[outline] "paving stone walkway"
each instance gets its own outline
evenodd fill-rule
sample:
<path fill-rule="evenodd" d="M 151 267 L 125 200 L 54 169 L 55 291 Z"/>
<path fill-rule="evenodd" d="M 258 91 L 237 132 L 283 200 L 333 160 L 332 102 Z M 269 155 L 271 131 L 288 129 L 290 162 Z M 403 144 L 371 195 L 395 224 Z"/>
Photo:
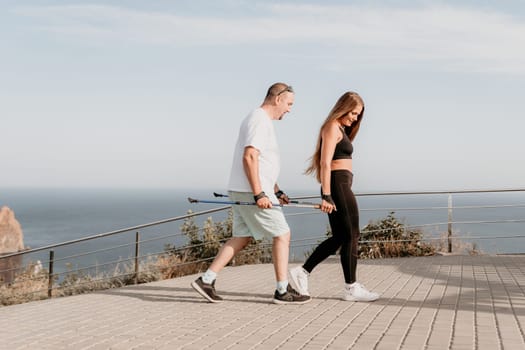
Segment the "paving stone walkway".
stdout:
<path fill-rule="evenodd" d="M 381 293 L 380 300 L 370 303 L 347 302 L 340 299 L 343 279 L 337 257 L 331 257 L 311 273 L 310 281 L 313 301 L 304 305 L 276 305 L 271 302 L 274 286 L 273 268 L 270 264 L 230 267 L 222 271 L 216 285 L 218 292 L 227 300 L 220 304 L 208 303 L 189 287 L 196 275 L 82 295 L 54 299 L 0 308 L 0 349 L 275 349 L 525 349 L 525 255 L 508 256 L 443 256 L 371 260 L 359 260 L 358 279 L 369 289 Z"/>

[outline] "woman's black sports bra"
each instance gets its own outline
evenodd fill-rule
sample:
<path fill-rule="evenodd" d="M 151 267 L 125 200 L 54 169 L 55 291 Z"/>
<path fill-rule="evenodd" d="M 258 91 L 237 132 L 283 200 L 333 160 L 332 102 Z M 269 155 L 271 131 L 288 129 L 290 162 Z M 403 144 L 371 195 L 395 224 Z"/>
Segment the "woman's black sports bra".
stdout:
<path fill-rule="evenodd" d="M 353 147 L 353 146 L 347 134 L 342 130 L 341 130 L 343 134 L 343 137 L 336 145 L 332 160 L 343 159 L 352 159 Z"/>

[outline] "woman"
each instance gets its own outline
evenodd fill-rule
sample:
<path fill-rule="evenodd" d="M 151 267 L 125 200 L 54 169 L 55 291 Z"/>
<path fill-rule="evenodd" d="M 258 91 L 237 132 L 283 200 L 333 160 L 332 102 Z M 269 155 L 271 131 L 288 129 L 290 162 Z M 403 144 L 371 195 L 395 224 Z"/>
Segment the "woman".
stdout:
<path fill-rule="evenodd" d="M 311 159 L 311 164 L 304 173 L 314 175 L 321 184 L 321 193 L 322 197 L 321 210 L 328 214 L 332 236 L 319 244 L 303 265 L 290 269 L 291 279 L 301 294 L 308 295 L 308 276 L 317 265 L 333 254 L 340 248 L 340 258 L 345 280 L 343 299 L 350 301 L 372 301 L 379 298 L 378 294 L 369 291 L 356 280 L 356 269 L 358 253 L 358 241 L 360 237 L 358 208 L 356 199 L 351 189 L 353 176 L 352 171 L 352 155 L 353 149 L 352 142 L 355 138 L 364 114 L 364 102 L 356 92 L 347 92 L 339 98 L 321 127 L 315 152 Z"/>

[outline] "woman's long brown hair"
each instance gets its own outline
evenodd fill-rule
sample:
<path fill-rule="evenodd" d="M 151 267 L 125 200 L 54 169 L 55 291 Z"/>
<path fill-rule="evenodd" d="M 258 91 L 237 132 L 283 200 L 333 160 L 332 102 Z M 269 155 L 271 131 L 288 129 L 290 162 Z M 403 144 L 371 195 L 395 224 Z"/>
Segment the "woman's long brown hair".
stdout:
<path fill-rule="evenodd" d="M 305 170 L 305 174 L 314 175 L 319 183 L 321 182 L 320 175 L 321 148 L 322 144 L 322 132 L 325 127 L 329 123 L 342 117 L 347 114 L 357 106 L 361 105 L 363 109 L 359 115 L 357 121 L 353 123 L 350 127 L 345 127 L 345 132 L 349 137 L 350 141 L 353 141 L 357 135 L 364 112 L 364 103 L 361 97 L 355 92 L 345 92 L 338 100 L 321 126 L 318 137 L 315 152 L 311 158 L 309 167 Z"/>

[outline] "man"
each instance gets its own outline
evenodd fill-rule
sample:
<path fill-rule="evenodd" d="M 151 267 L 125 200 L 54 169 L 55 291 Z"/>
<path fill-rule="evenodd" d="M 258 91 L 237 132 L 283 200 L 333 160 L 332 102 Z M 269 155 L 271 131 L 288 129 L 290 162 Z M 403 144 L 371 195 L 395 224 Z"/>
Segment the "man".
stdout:
<path fill-rule="evenodd" d="M 277 304 L 302 304 L 310 301 L 311 297 L 301 295 L 288 284 L 287 270 L 289 254 L 290 230 L 281 208 L 271 205 L 279 200 L 281 204 L 288 203 L 288 198 L 279 188 L 277 183 L 280 167 L 279 150 L 272 121 L 282 119 L 284 115 L 290 111 L 294 101 L 294 93 L 292 87 L 283 83 L 275 83 L 268 89 L 267 94 L 261 106 L 250 113 L 242 122 L 235 148 L 228 189 L 231 201 L 255 201 L 256 205 L 250 206 L 233 205 L 234 216 L 232 237 L 222 247 L 207 271 L 191 284 L 194 289 L 210 302 L 215 303 L 224 300 L 215 292 L 215 282 L 217 275 L 239 251 L 243 249 L 253 238 L 257 240 L 267 237 L 272 239 L 272 255 L 277 285 L 273 300 Z"/>

